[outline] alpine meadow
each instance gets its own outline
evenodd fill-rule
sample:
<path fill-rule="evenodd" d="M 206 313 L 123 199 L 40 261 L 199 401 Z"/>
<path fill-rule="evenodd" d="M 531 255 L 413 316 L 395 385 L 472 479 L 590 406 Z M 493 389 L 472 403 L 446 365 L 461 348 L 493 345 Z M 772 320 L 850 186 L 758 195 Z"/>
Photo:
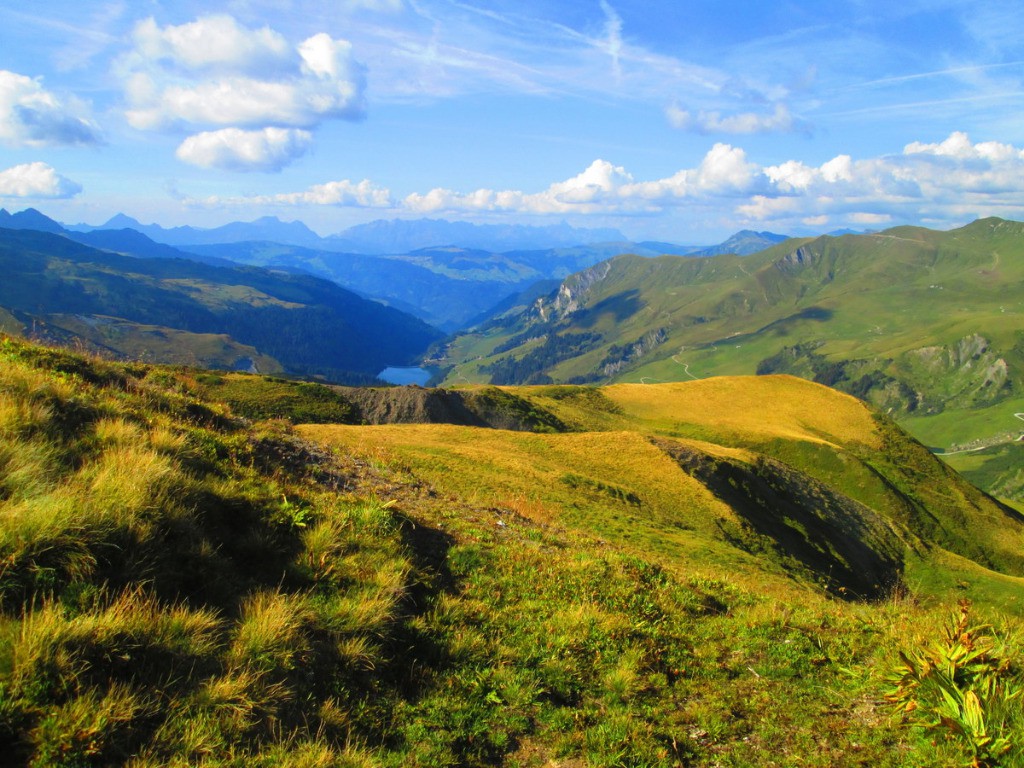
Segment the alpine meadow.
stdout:
<path fill-rule="evenodd" d="M 991 0 L 760 2 L 753 0 L 343 0 L 37 1 L 0 8 L 0 768 L 1024 768 L 1024 106 L 1024 8 Z"/>

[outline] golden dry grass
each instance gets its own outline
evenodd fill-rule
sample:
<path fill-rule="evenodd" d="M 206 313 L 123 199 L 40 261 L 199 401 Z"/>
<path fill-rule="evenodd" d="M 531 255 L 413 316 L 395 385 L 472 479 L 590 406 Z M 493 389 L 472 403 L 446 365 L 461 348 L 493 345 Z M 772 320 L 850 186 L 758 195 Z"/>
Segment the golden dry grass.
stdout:
<path fill-rule="evenodd" d="M 340 450 L 369 458 L 385 456 L 448 497 L 464 499 L 490 512 L 495 526 L 516 525 L 516 517 L 608 541 L 668 566 L 693 569 L 724 565 L 743 582 L 764 586 L 773 579 L 765 575 L 766 564 L 722 541 L 719 525 L 722 521 L 737 522 L 734 512 L 639 432 L 612 432 L 537 434 L 444 425 L 393 425 L 381 426 L 303 425 L 296 428 L 305 437 Z M 790 591 L 780 570 L 776 581 L 767 589 Z"/>
<path fill-rule="evenodd" d="M 698 425 L 723 438 L 733 437 L 745 443 L 779 438 L 846 445 L 855 443 L 878 448 L 881 443 L 870 411 L 861 401 L 814 383 L 788 376 L 762 376 L 758 377 L 721 377 L 676 383 L 654 384 L 619 384 L 603 388 L 602 392 L 624 412 L 652 431 L 688 430 Z"/>

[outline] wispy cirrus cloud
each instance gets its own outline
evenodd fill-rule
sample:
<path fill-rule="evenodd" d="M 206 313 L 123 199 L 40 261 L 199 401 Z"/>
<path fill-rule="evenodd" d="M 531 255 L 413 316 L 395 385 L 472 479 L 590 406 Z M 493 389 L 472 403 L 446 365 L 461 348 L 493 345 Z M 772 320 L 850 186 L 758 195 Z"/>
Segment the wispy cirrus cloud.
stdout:
<path fill-rule="evenodd" d="M 73 197 L 82 191 L 81 185 L 56 172 L 54 168 L 42 161 L 18 165 L 0 172 L 0 197 L 38 199 L 64 199 Z"/>

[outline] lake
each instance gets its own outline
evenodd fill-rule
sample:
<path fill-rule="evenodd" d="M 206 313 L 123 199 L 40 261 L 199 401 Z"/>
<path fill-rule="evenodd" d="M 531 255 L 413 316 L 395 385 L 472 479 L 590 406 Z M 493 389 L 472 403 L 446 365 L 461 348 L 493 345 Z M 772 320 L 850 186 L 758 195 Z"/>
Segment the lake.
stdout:
<path fill-rule="evenodd" d="M 429 370 L 419 367 L 387 367 L 376 376 L 382 380 L 389 383 L 399 385 L 408 385 L 412 384 L 424 386 L 433 374 Z"/>

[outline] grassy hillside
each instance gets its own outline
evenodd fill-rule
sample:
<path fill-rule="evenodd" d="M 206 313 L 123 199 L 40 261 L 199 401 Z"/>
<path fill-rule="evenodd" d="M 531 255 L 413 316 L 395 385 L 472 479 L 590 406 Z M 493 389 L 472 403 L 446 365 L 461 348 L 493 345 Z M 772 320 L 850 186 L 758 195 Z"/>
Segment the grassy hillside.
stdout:
<path fill-rule="evenodd" d="M 0 349 L 0 750 L 6 763 L 25 765 L 379 766 L 1016 765 L 1024 761 L 1020 706 L 1019 607 L 1008 596 L 1017 565 L 1000 561 L 1001 575 L 920 535 L 906 551 L 912 525 L 889 517 L 883 506 L 841 500 L 889 493 L 930 500 L 932 464 L 899 478 L 885 463 L 907 466 L 932 459 L 853 400 L 789 378 L 766 378 L 781 406 L 766 416 L 739 416 L 740 390 L 550 388 L 507 392 L 579 431 L 541 434 L 443 425 L 302 428 L 334 444 L 330 452 L 302 440 L 285 420 L 246 422 L 209 394 L 224 391 L 236 402 L 320 403 L 341 409 L 317 388 L 261 377 L 109 363 L 4 339 Z M 851 524 L 845 538 L 908 564 L 900 587 L 874 602 L 822 588 L 814 560 L 775 531 L 757 529 L 749 506 L 724 490 L 770 492 L 756 477 L 798 498 L 811 492 Z M 983 498 L 957 507 L 984 557 L 1005 560 L 989 518 L 1006 513 Z M 868 475 L 842 471 L 874 454 L 883 488 L 860 487 Z M 719 484 L 685 468 L 694 459 L 733 471 Z M 824 480 L 808 481 L 802 454 L 837 458 L 819 465 Z M 1011 515 L 999 524 L 1010 550 L 1021 527 Z M 949 475 L 948 504 L 971 492 Z M 943 509 L 929 507 L 940 525 L 953 526 Z M 825 522 L 797 519 L 809 535 Z M 865 552 L 832 551 L 837 562 Z M 702 435 L 681 435 L 684 422 Z"/>
<path fill-rule="evenodd" d="M 74 343 L 127 358 L 207 364 L 222 367 L 326 376 L 339 380 L 356 376 L 371 377 L 388 365 L 406 362 L 423 353 L 440 333 L 415 318 L 359 297 L 327 281 L 252 268 L 213 266 L 183 259 L 135 258 L 97 250 L 48 232 L 0 230 L 0 265 L 6 277 L 0 285 L 0 305 L 14 315 L 28 332 L 52 341 Z"/>
<path fill-rule="evenodd" d="M 792 377 L 747 377 L 661 385 L 616 385 L 595 390 L 581 387 L 514 388 L 508 391 L 572 431 L 526 434 L 442 424 L 302 427 L 303 434 L 370 455 L 392 456 L 435 485 L 455 494 L 478 496 L 497 509 L 510 506 L 522 514 L 591 532 L 603 531 L 641 554 L 695 567 L 709 557 L 740 570 L 747 568 L 736 549 L 754 556 L 755 572 L 770 567 L 822 585 L 835 593 L 877 597 L 912 579 L 934 580 L 950 560 L 937 547 L 995 571 L 976 585 L 963 584 L 964 594 L 1017 611 L 1024 566 L 1024 518 L 975 490 L 889 421 L 853 398 Z"/>
<path fill-rule="evenodd" d="M 721 256 L 708 259 L 619 257 L 571 276 L 554 295 L 519 313 L 498 318 L 475 333 L 456 338 L 449 347 L 449 382 L 551 383 L 683 381 L 719 375 L 790 373 L 852 393 L 901 419 L 932 447 L 949 451 L 983 441 L 1005 444 L 1021 434 L 1021 425 L 1012 415 L 1024 408 L 1024 224 L 988 218 L 949 233 L 905 226 L 877 234 L 792 240 L 749 257 Z"/>

